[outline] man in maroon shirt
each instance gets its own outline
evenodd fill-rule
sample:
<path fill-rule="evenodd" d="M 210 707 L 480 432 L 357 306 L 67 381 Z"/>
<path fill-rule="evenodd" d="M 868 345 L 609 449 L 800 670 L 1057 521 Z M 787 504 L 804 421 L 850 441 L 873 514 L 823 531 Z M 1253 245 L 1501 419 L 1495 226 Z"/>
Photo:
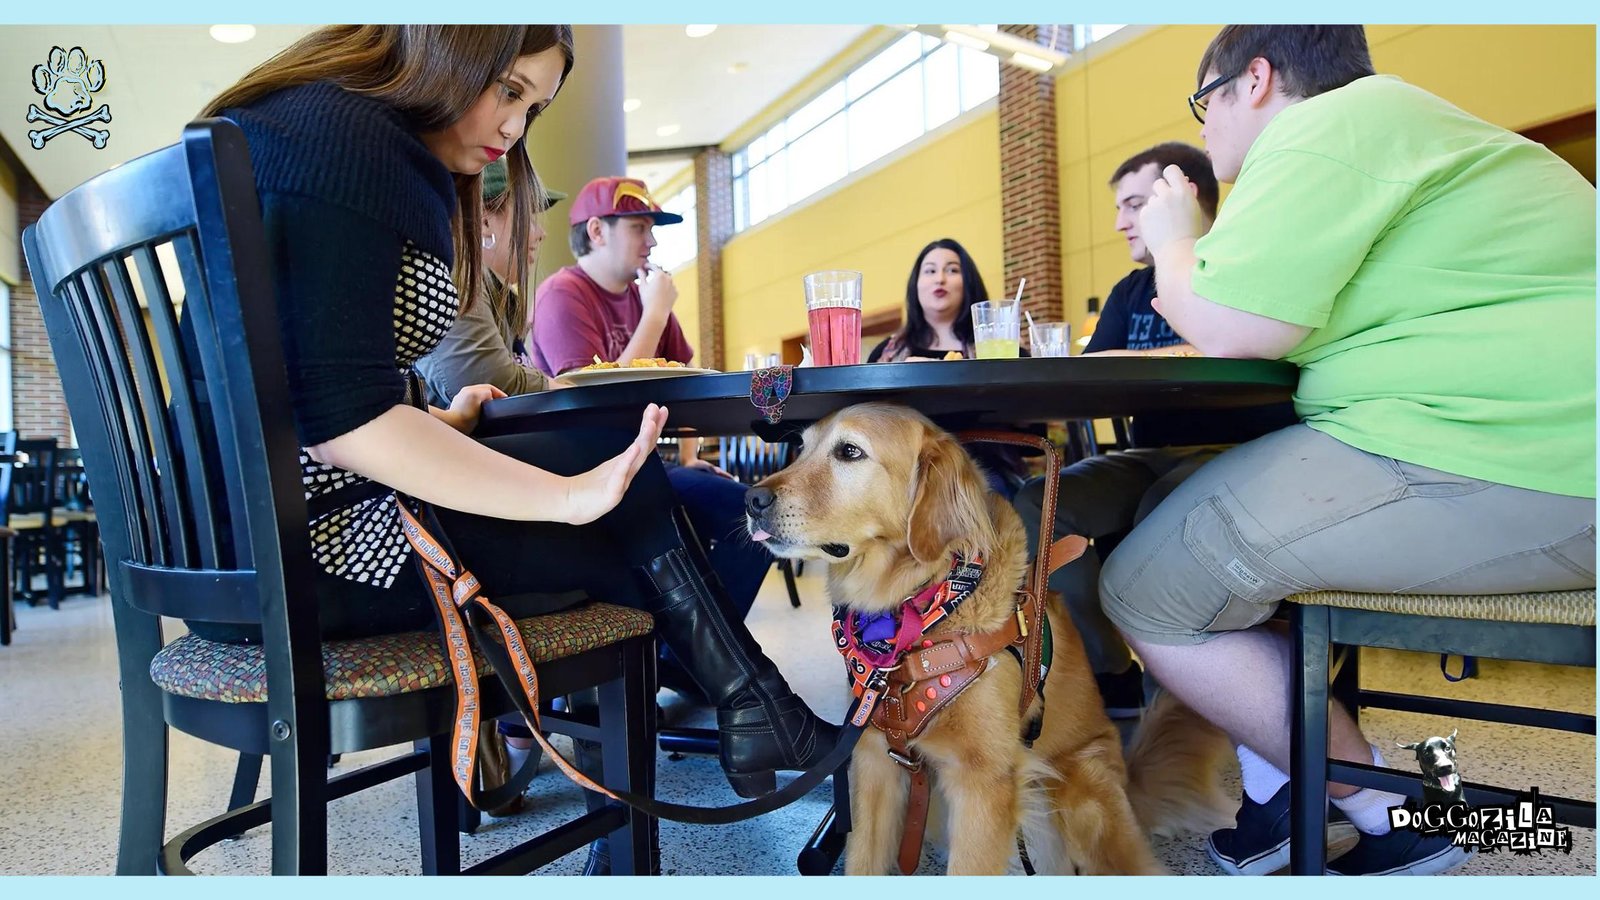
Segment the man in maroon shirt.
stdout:
<path fill-rule="evenodd" d="M 649 262 L 654 226 L 680 223 L 683 217 L 661 210 L 641 180 L 608 176 L 591 181 L 578 193 L 569 211 L 570 245 L 578 261 L 541 282 L 535 298 L 531 346 L 534 365 L 552 377 L 591 364 L 596 357 L 626 365 L 634 359 L 660 357 L 687 364 L 694 354 L 672 310 L 678 292 L 669 273 Z M 747 614 L 773 560 L 763 546 L 729 536 L 743 533 L 745 488 L 719 468 L 698 458 L 699 439 L 680 439 L 680 466 L 668 465 L 667 475 L 684 506 L 716 572 L 741 616 Z M 691 678 L 666 653 L 658 670 L 661 684 L 694 699 L 702 699 Z"/>
<path fill-rule="evenodd" d="M 635 359 L 661 357 L 687 364 L 694 353 L 672 311 L 678 293 L 669 273 L 648 261 L 655 226 L 680 223 L 683 217 L 661 210 L 642 183 L 635 179 L 608 177 L 593 180 L 579 193 L 570 210 L 570 245 L 578 261 L 547 278 L 537 290 L 533 323 L 533 355 L 536 366 L 552 377 L 593 363 L 594 357 L 626 365 Z"/>

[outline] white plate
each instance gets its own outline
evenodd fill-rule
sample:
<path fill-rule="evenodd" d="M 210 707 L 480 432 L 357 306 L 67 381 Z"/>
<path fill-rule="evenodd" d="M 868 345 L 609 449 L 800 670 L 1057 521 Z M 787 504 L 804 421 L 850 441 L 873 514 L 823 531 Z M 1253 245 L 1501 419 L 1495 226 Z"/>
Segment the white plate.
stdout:
<path fill-rule="evenodd" d="M 721 374 L 718 370 L 693 367 L 623 367 L 619 368 L 581 370 L 564 373 L 559 377 L 575 386 L 585 386 L 618 382 L 646 380 L 704 374 Z"/>

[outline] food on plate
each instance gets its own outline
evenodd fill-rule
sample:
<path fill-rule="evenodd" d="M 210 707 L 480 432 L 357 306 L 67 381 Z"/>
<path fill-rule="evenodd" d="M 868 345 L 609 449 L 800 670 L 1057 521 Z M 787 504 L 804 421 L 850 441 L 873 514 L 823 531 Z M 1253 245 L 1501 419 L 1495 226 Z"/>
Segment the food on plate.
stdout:
<path fill-rule="evenodd" d="M 952 350 L 947 352 L 943 358 L 946 361 L 966 359 L 961 351 Z"/>
<path fill-rule="evenodd" d="M 580 371 L 627 368 L 684 368 L 685 364 L 664 358 L 642 358 L 633 360 L 625 366 L 617 362 L 602 361 L 597 355 L 593 357 L 594 363 L 583 367 Z"/>

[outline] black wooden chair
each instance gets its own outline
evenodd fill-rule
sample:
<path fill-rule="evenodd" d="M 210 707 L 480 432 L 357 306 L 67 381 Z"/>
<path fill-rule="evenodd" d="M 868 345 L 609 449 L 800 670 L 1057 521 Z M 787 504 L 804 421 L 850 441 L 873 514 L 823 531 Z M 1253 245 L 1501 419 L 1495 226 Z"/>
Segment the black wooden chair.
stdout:
<path fill-rule="evenodd" d="M 456 698 L 436 634 L 425 632 L 322 644 L 312 583 L 308 525 L 268 255 L 247 144 L 233 123 L 210 119 L 189 125 L 178 144 L 126 163 L 61 197 L 24 233 L 24 247 L 91 480 L 107 557 L 123 699 L 123 796 L 118 873 L 187 872 L 187 860 L 207 846 L 270 821 L 273 873 L 324 873 L 327 868 L 327 802 L 415 772 L 423 872 L 460 870 L 457 798 L 447 751 Z M 550 719 L 547 728 L 603 743 L 605 784 L 645 794 L 653 791 L 654 638 L 647 613 L 596 603 L 519 622 L 544 690 L 554 695 L 599 686 L 604 703 L 598 726 Z M 271 755 L 271 797 L 187 829 L 165 844 L 168 726 L 245 754 Z M 609 834 L 614 871 L 645 874 L 657 866 L 653 819 L 610 803 L 475 866 L 473 872 L 524 872 Z M 188 634 L 163 647 L 159 616 L 260 625 L 262 645 L 214 644 Z M 327 781 L 329 754 L 411 742 L 417 750 Z M 484 678 L 480 702 L 487 717 L 512 708 L 495 678 Z M 169 293 L 169 278 L 182 281 L 182 296 Z"/>
<path fill-rule="evenodd" d="M 15 533 L 4 524 L 0 524 L 0 646 L 10 645 L 15 626 L 11 572 L 11 562 L 12 544 Z M 0 451 L 0 511 L 7 509 L 12 471 L 16 460 L 14 454 Z M 7 432 L 0 436 L 0 450 L 15 440 L 15 432 Z"/>
<path fill-rule="evenodd" d="M 37 606 L 39 598 L 34 586 L 36 575 L 45 575 L 48 604 L 57 609 L 64 594 L 62 534 L 55 510 L 59 503 L 59 482 L 57 478 L 58 443 L 55 438 L 22 439 L 11 435 L 6 452 L 26 457 L 26 462 L 12 469 L 7 499 L 9 527 L 16 534 L 12 541 L 12 569 L 18 595 Z"/>
<path fill-rule="evenodd" d="M 1479 596 L 1370 594 L 1328 591 L 1298 594 L 1287 599 L 1294 640 L 1291 784 L 1291 873 L 1323 874 L 1326 865 L 1324 841 L 1306 837 L 1325 834 L 1328 781 L 1375 788 L 1420 799 L 1423 787 L 1417 773 L 1328 759 L 1328 719 L 1330 692 L 1356 717 L 1363 706 L 1595 735 L 1595 716 L 1562 711 L 1360 689 L 1357 661 L 1360 647 L 1380 647 L 1594 668 L 1596 660 L 1596 591 L 1578 591 Z M 1595 803 L 1542 795 L 1540 801 L 1552 806 L 1558 823 L 1595 828 Z M 1465 796 L 1470 806 L 1512 804 L 1517 798 L 1518 790 L 1466 782 Z M 1335 646 L 1343 657 L 1330 683 L 1330 659 Z"/>
<path fill-rule="evenodd" d="M 104 591 L 104 565 L 100 552 L 98 523 L 80 450 L 76 448 L 63 448 L 57 451 L 55 471 L 57 504 L 53 515 L 59 535 L 63 573 L 63 595 L 84 594 L 94 596 Z M 74 575 L 80 576 L 76 584 L 71 583 Z"/>

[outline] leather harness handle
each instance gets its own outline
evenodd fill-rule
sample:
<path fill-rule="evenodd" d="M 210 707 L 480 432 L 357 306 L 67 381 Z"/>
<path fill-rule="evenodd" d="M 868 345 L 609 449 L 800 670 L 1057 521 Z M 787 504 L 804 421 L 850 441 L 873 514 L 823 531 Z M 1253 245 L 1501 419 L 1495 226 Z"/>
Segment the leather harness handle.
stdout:
<path fill-rule="evenodd" d="M 1045 454 L 1047 475 L 1042 510 L 1040 540 L 1029 588 L 1038 594 L 1041 598 L 1052 569 L 1053 547 L 1050 537 L 1053 533 L 1059 485 L 1060 454 L 1053 442 L 1046 438 L 1024 433 L 993 430 L 971 430 L 960 432 L 955 436 L 963 443 L 972 442 L 999 443 L 1036 449 Z"/>

